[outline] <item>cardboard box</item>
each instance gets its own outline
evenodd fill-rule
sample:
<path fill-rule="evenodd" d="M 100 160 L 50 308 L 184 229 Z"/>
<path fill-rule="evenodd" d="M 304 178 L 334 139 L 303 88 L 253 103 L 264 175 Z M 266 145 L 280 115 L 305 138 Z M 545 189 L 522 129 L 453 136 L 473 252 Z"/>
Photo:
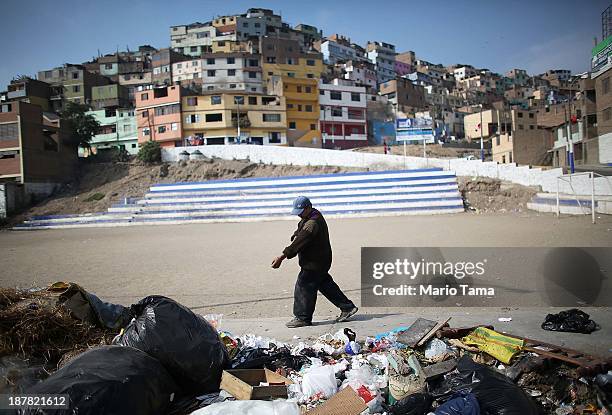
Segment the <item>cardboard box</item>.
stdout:
<path fill-rule="evenodd" d="M 287 398 L 287 385 L 292 384 L 292 381 L 267 369 L 235 369 L 223 371 L 220 388 L 228 392 L 238 400 L 263 400 L 273 398 Z M 262 383 L 265 383 L 269 386 L 258 386 Z"/>
<path fill-rule="evenodd" d="M 348 386 L 333 396 L 321 405 L 306 413 L 306 415 L 359 415 L 368 408 L 362 399 L 355 390 Z"/>

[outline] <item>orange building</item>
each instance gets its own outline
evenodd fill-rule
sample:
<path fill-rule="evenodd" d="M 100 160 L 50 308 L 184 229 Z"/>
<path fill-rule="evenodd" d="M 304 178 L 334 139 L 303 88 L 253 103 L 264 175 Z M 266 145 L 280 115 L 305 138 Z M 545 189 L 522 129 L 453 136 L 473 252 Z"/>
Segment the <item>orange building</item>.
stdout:
<path fill-rule="evenodd" d="M 181 114 L 181 101 L 182 91 L 180 86 L 165 86 L 163 87 L 150 88 L 135 92 L 136 117 L 138 133 L 138 143 L 141 144 L 147 141 L 151 140 L 159 142 L 161 146 L 168 147 L 183 146 Z"/>

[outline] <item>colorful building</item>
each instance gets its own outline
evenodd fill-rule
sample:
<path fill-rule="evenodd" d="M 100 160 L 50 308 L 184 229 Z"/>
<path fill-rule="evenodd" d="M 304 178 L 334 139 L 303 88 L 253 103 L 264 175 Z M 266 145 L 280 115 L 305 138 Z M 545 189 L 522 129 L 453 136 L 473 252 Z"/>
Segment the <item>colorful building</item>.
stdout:
<path fill-rule="evenodd" d="M 180 86 L 165 86 L 145 89 L 136 92 L 135 96 L 136 102 L 136 122 L 138 130 L 138 143 L 141 144 L 147 141 L 151 140 L 159 142 L 161 146 L 175 147 L 183 145 L 182 125 L 181 114 L 181 99 L 183 92 Z"/>
<path fill-rule="evenodd" d="M 318 84 L 323 68 L 322 57 L 320 53 L 306 53 L 302 52 L 298 41 L 286 39 L 268 38 L 260 38 L 260 49 L 262 53 L 263 78 L 266 83 L 268 93 L 285 97 L 287 109 L 287 139 L 289 145 L 321 147 L 321 134 L 319 128 L 319 97 Z"/>
<path fill-rule="evenodd" d="M 367 104 L 366 95 L 366 88 L 362 86 L 356 86 L 349 81 L 336 79 L 331 83 L 319 82 L 320 116 L 320 129 L 322 133 L 323 147 L 341 149 L 360 147 L 368 145 L 367 134 L 366 111 Z"/>
<path fill-rule="evenodd" d="M 126 151 L 131 154 L 137 154 L 138 150 L 138 132 L 136 122 L 135 109 L 108 108 L 92 111 L 88 113 L 93 115 L 101 125 L 99 133 L 93 137 L 90 143 L 93 154 L 102 149 L 118 148 Z"/>
<path fill-rule="evenodd" d="M 194 145 L 219 145 L 236 143 L 239 136 L 242 143 L 265 145 L 285 145 L 287 141 L 287 127 L 285 98 L 281 96 L 273 96 L 255 93 L 223 92 L 186 96 L 182 98 L 183 133 L 187 143 Z"/>

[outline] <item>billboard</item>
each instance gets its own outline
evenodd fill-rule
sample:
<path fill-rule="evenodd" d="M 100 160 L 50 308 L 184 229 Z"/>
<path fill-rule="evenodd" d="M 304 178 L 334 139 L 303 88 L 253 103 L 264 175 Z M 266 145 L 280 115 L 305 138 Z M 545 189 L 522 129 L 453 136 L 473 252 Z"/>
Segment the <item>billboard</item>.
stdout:
<path fill-rule="evenodd" d="M 431 117 L 418 117 L 416 118 L 409 118 L 397 119 L 396 130 L 397 128 L 397 141 L 410 142 L 422 142 L 431 143 L 435 142 L 433 131 L 433 121 Z"/>
<path fill-rule="evenodd" d="M 592 50 L 592 55 L 591 70 L 595 72 L 608 63 L 608 59 L 612 54 L 612 36 L 610 36 L 596 46 Z"/>

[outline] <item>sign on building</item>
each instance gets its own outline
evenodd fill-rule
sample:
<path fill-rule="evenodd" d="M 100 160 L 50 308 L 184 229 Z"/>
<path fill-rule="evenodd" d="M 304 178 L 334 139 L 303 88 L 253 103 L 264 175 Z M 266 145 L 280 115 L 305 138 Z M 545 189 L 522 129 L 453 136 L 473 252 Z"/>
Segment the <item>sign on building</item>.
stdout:
<path fill-rule="evenodd" d="M 611 35 L 592 49 L 592 59 L 591 70 L 595 72 L 607 64 L 609 59 L 612 55 L 612 36 Z"/>
<path fill-rule="evenodd" d="M 431 117 L 418 117 L 416 118 L 409 118 L 397 119 L 397 141 L 418 143 L 422 142 L 431 143 L 435 142 L 433 131 L 433 121 Z"/>

